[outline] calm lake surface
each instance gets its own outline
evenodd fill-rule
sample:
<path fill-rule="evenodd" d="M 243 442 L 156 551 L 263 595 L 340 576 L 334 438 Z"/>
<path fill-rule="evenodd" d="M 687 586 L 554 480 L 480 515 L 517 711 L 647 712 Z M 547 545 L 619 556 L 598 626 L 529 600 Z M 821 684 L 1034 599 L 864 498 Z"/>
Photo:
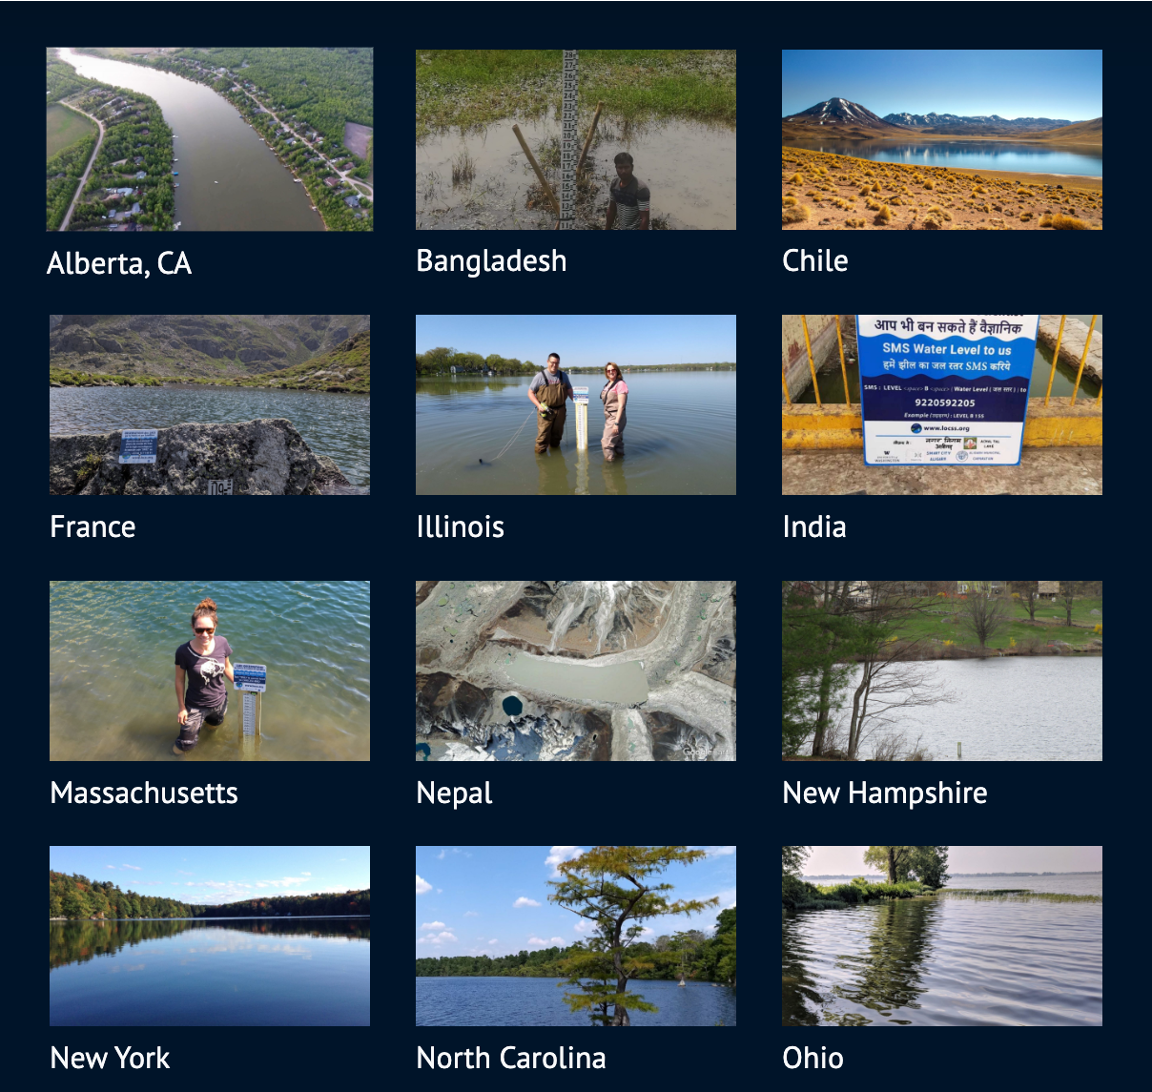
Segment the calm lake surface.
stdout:
<path fill-rule="evenodd" d="M 946 898 L 899 900 L 836 910 L 785 912 L 782 922 L 782 1025 L 878 1025 L 1090 1026 L 1102 1024 L 1102 904 L 953 899 Z M 1050 889 L 1072 893 L 1067 877 L 954 877 L 949 886 Z"/>
<path fill-rule="evenodd" d="M 948 141 L 915 142 L 895 141 L 788 140 L 786 146 L 820 151 L 875 161 L 930 167 L 945 167 L 957 169 L 1102 176 L 1102 151 L 1100 146 L 1040 143 L 956 139 Z"/>
<path fill-rule="evenodd" d="M 50 1026 L 370 1026 L 370 917 L 274 919 L 262 918 L 50 922 Z"/>
<path fill-rule="evenodd" d="M 564 987 L 564 978 L 453 977 L 416 977 L 416 1026 L 591 1026 L 587 1013 L 571 1013 L 562 996 L 575 987 Z M 712 1026 L 721 1020 L 727 1027 L 736 1025 L 736 989 L 707 983 L 690 983 L 681 989 L 676 981 L 629 981 L 628 993 L 636 993 L 659 1008 L 658 1013 L 629 1012 L 633 1026 Z"/>
<path fill-rule="evenodd" d="M 175 220 L 181 222 L 180 230 L 321 231 L 325 229 L 319 213 L 311 211 L 309 197 L 254 129 L 241 119 L 235 107 L 208 87 L 166 72 L 60 49 L 59 56 L 83 76 L 146 94 L 157 102 L 174 135 L 173 149 L 180 188 L 175 193 Z"/>
<path fill-rule="evenodd" d="M 956 743 L 961 741 L 964 760 L 1022 761 L 1037 760 L 1102 760 L 1102 657 L 1048 657 L 1042 656 L 943 661 L 928 664 L 941 686 L 955 692 L 959 701 L 899 713 L 898 726 L 913 741 L 923 732 L 923 745 L 938 760 L 956 759 Z M 852 686 L 860 679 L 856 671 Z"/>
<path fill-rule="evenodd" d="M 246 388 L 167 385 L 163 387 L 74 387 L 50 388 L 50 434 L 104 432 L 125 428 L 161 428 L 188 422 L 230 423 L 261 418 L 288 418 L 315 453 L 330 456 L 354 485 L 370 486 L 370 395 Z"/>
<path fill-rule="evenodd" d="M 602 666 L 560 663 L 520 653 L 506 669 L 512 679 L 526 687 L 582 701 L 612 701 L 631 704 L 648 700 L 647 679 L 639 662 L 635 661 Z"/>
<path fill-rule="evenodd" d="M 370 584 L 366 581 L 79 582 L 50 580 L 50 760 L 160 760 L 173 761 L 370 759 Z M 174 681 L 176 648 L 190 638 L 190 613 L 205 595 L 218 603 L 219 632 L 233 647 L 232 663 L 266 664 L 269 685 L 263 696 L 261 736 L 242 740 L 240 696 L 228 682 L 229 713 L 220 728 L 202 728 L 197 746 L 181 759 L 170 753 L 179 731 Z"/>
<path fill-rule="evenodd" d="M 562 445 L 539 457 L 534 452 L 536 416 L 527 394 L 531 377 L 429 377 L 416 380 L 416 495 L 471 495 L 616 494 L 713 495 L 736 494 L 736 375 L 735 371 L 626 374 L 629 389 L 624 458 L 606 462 L 600 446 L 605 421 L 598 395 L 604 379 L 594 374 L 570 376 L 573 386 L 589 386 L 588 451 L 576 451 L 576 413 L 569 400 Z M 503 457 L 492 463 L 530 414 L 531 418 Z"/>

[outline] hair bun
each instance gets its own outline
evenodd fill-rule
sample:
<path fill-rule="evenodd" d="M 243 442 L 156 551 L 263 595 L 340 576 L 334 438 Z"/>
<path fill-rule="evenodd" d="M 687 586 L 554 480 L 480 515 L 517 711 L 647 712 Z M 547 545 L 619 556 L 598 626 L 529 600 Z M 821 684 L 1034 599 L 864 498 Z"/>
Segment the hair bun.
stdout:
<path fill-rule="evenodd" d="M 205 598 L 198 604 L 197 611 L 204 610 L 212 611 L 217 609 L 216 603 L 210 598 Z"/>

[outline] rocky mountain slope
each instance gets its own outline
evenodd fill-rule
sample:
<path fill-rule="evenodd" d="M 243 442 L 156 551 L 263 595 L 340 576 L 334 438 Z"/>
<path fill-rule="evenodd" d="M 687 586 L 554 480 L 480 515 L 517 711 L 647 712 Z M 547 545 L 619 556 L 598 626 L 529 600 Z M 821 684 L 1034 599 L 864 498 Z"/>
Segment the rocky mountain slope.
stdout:
<path fill-rule="evenodd" d="M 858 104 L 842 98 L 828 99 L 800 113 L 782 117 L 782 138 L 810 138 L 814 136 L 833 136 L 843 139 L 862 139 L 899 135 L 904 132 L 903 128 L 880 117 Z"/>
<path fill-rule="evenodd" d="M 209 377 L 219 378 L 258 375 L 288 368 L 332 350 L 354 335 L 370 329 L 370 315 L 63 315 L 50 317 L 49 366 L 81 372 L 101 372 L 120 375 L 148 375 L 174 378 Z"/>
<path fill-rule="evenodd" d="M 1044 131 L 1029 132 L 1021 135 L 1032 140 L 1041 140 L 1057 142 L 1096 144 L 1102 145 L 1102 117 L 1093 120 L 1072 124 L 1066 127 Z"/>
<path fill-rule="evenodd" d="M 720 581 L 416 581 L 416 736 L 436 760 L 734 760 L 736 703 L 735 582 Z M 641 694 L 613 701 L 604 696 L 601 669 L 642 672 Z"/>
<path fill-rule="evenodd" d="M 370 393 L 370 331 L 366 330 L 345 341 L 329 352 L 292 367 L 251 377 L 226 381 L 229 385 L 244 386 L 277 386 L 287 389 L 295 389 L 361 393 Z"/>
<path fill-rule="evenodd" d="M 924 115 L 897 113 L 885 115 L 883 120 L 894 124 L 935 134 L 951 135 L 1010 135 L 1057 128 L 1072 125 L 1072 121 L 1046 118 L 1035 118 L 1031 117 L 1008 119 L 996 115 L 984 116 L 962 116 L 931 112 Z"/>

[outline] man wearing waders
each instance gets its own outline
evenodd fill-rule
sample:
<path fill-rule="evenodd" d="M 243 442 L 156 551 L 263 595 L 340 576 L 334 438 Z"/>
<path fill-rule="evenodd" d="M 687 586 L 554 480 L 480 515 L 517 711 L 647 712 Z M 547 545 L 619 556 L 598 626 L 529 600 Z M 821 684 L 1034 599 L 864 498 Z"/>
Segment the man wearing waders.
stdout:
<path fill-rule="evenodd" d="M 528 397 L 538 409 L 538 432 L 535 444 L 536 453 L 546 453 L 548 447 L 560 447 L 566 415 L 565 400 L 574 396 L 567 374 L 559 369 L 560 359 L 558 354 L 553 353 L 548 356 L 547 371 L 542 370 L 531 380 Z"/>

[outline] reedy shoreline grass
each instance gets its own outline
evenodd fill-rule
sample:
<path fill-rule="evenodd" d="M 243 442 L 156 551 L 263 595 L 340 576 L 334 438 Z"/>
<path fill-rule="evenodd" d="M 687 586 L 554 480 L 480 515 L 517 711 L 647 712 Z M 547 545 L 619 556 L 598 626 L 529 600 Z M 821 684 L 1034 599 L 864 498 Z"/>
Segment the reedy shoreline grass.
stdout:
<path fill-rule="evenodd" d="M 499 119 L 532 117 L 559 109 L 562 58 L 559 50 L 416 50 L 416 141 L 434 131 L 450 127 L 475 128 Z M 736 124 L 736 51 L 727 50 L 581 50 L 579 56 L 581 117 L 591 114 L 597 100 L 603 100 L 605 116 L 621 119 L 681 116 Z"/>
<path fill-rule="evenodd" d="M 935 897 L 946 897 L 1002 901 L 1029 901 L 1038 900 L 1052 902 L 1073 902 L 1102 903 L 1102 896 L 1038 892 L 1025 889 L 950 889 L 944 888 L 935 893 Z"/>

